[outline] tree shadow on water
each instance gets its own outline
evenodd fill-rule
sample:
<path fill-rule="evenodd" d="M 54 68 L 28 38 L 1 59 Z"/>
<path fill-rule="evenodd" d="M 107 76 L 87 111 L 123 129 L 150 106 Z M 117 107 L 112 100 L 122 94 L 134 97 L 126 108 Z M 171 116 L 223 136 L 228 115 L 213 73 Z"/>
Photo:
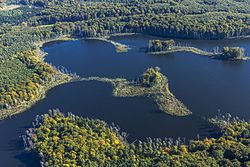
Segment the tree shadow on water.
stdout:
<path fill-rule="evenodd" d="M 11 151 L 14 155 L 14 159 L 17 159 L 21 163 L 17 165 L 20 167 L 39 167 L 40 165 L 40 160 L 38 154 L 37 154 L 34 152 L 30 151 L 26 151 L 24 147 L 23 141 L 21 137 L 17 138 L 19 139 L 11 140 L 9 143 L 8 151 Z"/>
<path fill-rule="evenodd" d="M 33 152 L 24 151 L 23 153 L 22 151 L 22 153 L 15 156 L 15 158 L 17 158 L 23 165 L 21 166 L 26 167 L 39 167 L 40 165 L 40 160 L 38 156 L 38 155 Z"/>

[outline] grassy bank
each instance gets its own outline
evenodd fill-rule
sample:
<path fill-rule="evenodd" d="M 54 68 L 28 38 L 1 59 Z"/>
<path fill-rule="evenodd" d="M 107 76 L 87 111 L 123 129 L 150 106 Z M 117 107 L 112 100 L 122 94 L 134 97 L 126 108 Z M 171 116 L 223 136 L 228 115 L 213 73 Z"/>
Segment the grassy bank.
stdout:
<path fill-rule="evenodd" d="M 190 52 L 201 55 L 208 56 L 213 57 L 211 56 L 219 55 L 219 53 L 210 52 L 199 49 L 194 47 L 179 46 L 175 46 L 170 49 L 166 51 L 154 52 L 148 52 L 149 54 L 156 55 L 164 54 L 168 53 L 181 52 Z"/>
<path fill-rule="evenodd" d="M 175 46 L 170 49 L 166 51 L 152 52 L 148 52 L 148 54 L 155 55 L 159 55 L 171 53 L 180 52 L 190 52 L 200 55 L 207 56 L 214 59 L 228 60 L 226 59 L 221 58 L 222 53 L 216 52 L 210 52 L 199 49 L 194 47 L 179 46 Z M 232 60 L 250 60 L 250 57 L 244 56 L 241 58 L 236 58 Z"/>

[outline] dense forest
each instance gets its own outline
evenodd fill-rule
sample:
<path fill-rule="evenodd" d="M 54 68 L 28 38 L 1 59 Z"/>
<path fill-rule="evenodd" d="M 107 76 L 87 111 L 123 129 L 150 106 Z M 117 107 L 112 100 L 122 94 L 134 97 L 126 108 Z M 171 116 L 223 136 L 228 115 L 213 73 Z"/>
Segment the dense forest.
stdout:
<path fill-rule="evenodd" d="M 35 49 L 33 43 L 56 38 L 65 35 L 76 37 L 86 37 L 105 36 L 116 33 L 140 33 L 168 37 L 191 38 L 216 39 L 246 35 L 250 34 L 249 4 L 247 0 L 237 1 L 230 0 L 230 5 L 225 5 L 225 1 L 192 1 L 182 0 L 184 1 L 141 1 L 117 2 L 117 1 L 93 3 L 80 1 L 66 0 L 60 1 L 56 0 L 50 1 L 25 1 L 20 1 L 20 3 L 35 5 L 44 2 L 50 3 L 39 8 L 35 7 L 23 6 L 17 9 L 8 11 L 0 11 L 0 35 L 1 40 L 0 45 L 0 50 L 1 58 L 5 56 L 13 55 L 17 52 Z M 13 1 L 6 1 L 11 3 Z"/>
<path fill-rule="evenodd" d="M 223 0 L 219 1 L 190 1 L 186 0 L 180 1 L 171 1 L 167 0 L 163 1 L 156 0 L 134 1 L 120 3 L 116 1 L 93 3 L 66 0 L 62 1 L 53 0 L 55 1 L 29 1 L 24 4 L 31 4 L 35 5 L 43 2 L 48 4 L 41 5 L 45 8 L 34 9 L 40 11 L 37 13 L 31 12 L 33 16 L 32 17 L 25 7 L 21 10 L 20 8 L 16 10 L 12 11 L 14 16 L 19 15 L 26 16 L 27 20 L 23 19 L 22 22 L 31 26 L 54 24 L 58 22 L 65 23 L 73 23 L 79 32 L 72 32 L 76 35 L 87 36 L 104 35 L 113 33 L 128 32 L 134 32 L 162 36 L 186 38 L 204 38 L 208 39 L 221 38 L 244 35 L 249 35 L 249 4 L 247 0 L 239 1 L 230 0 L 229 2 Z M 11 23 L 8 20 L 13 18 L 9 17 L 2 23 Z M 67 25 L 62 24 L 61 28 L 63 29 L 67 27 Z M 12 22 L 15 24 L 22 24 L 20 23 Z M 230 5 L 224 4 L 226 3 L 230 3 Z"/>
<path fill-rule="evenodd" d="M 16 109 L 11 107 L 21 106 L 26 102 L 34 102 L 43 96 L 45 90 L 52 85 L 56 85 L 64 80 L 68 80 L 68 76 L 63 75 L 54 68 L 40 59 L 35 52 L 23 52 L 18 54 L 16 58 L 4 60 L 0 65 L 0 86 L 1 84 L 0 91 L 0 111 L 1 109 L 0 118 L 2 119 L 16 111 Z M 24 109 L 29 106 L 24 105 L 20 110 Z"/>
<path fill-rule="evenodd" d="M 57 38 L 61 36 L 86 37 L 105 36 L 116 33 L 140 33 L 168 37 L 191 38 L 216 39 L 246 35 L 250 34 L 250 22 L 249 11 L 250 7 L 246 0 L 236 1 L 230 0 L 230 5 L 226 5 L 224 1 L 201 1 L 203 0 L 189 1 L 185 0 L 181 1 L 151 1 L 135 1 L 123 2 L 111 1 L 95 3 L 91 3 L 82 1 L 59 0 L 47 1 L 30 1 L 19 1 L 22 3 L 32 5 L 43 2 L 48 2 L 49 4 L 39 8 L 35 7 L 23 6 L 17 9 L 8 11 L 0 11 L 0 55 L 0 59 L 14 55 L 19 52 L 31 50 L 35 49 L 34 43 Z M 13 1 L 6 1 L 10 3 L 17 3 Z"/>
<path fill-rule="evenodd" d="M 149 139 L 144 142 L 139 141 L 135 143 L 128 143 L 126 140 L 126 133 L 121 133 L 118 127 L 114 125 L 110 126 L 103 121 L 79 117 L 69 113 L 68 116 L 65 116 L 57 110 L 53 110 L 48 114 L 38 116 L 34 122 L 33 127 L 28 130 L 26 135 L 23 136 L 25 145 L 27 150 L 35 151 L 40 157 L 42 166 L 106 166 L 225 166 L 246 167 L 250 165 L 250 123 L 245 121 L 230 117 L 230 115 L 214 118 L 210 121 L 221 128 L 220 132 L 216 138 L 207 138 L 200 140 L 187 141 L 168 139 L 163 140 L 159 139 Z"/>
<path fill-rule="evenodd" d="M 10 61 L 9 59 L 7 62 L 0 64 L 0 68 L 2 72 L 0 75 L 2 88 L 0 90 L 0 108 L 7 108 L 16 104 L 23 100 L 27 101 L 35 97 L 39 91 L 39 87 L 52 79 L 52 75 L 56 75 L 58 72 L 54 69 L 45 63 L 36 59 L 36 55 L 32 55 L 32 53 L 24 53 L 17 56 L 19 57 Z M 19 75 L 19 70 L 24 73 L 21 75 Z"/>

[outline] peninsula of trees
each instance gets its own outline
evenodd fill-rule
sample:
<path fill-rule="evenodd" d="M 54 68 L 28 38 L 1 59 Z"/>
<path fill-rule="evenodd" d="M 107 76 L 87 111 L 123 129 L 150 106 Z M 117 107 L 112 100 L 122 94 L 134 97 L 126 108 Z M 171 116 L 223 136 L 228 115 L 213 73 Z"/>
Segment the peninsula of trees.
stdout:
<path fill-rule="evenodd" d="M 0 86 L 0 119 L 3 119 L 9 116 L 25 110 L 28 108 L 38 100 L 44 97 L 45 93 L 48 89 L 61 83 L 69 81 L 71 77 L 67 75 L 61 73 L 51 66 L 40 59 L 35 52 L 23 52 L 18 54 L 12 59 L 7 59 L 3 61 L 0 65 Z"/>
<path fill-rule="evenodd" d="M 220 125 L 220 134 L 215 138 L 206 138 L 201 140 L 183 141 L 179 139 L 175 140 L 170 138 L 165 140 L 148 138 L 148 140 L 144 142 L 139 141 L 131 143 L 126 142 L 126 133 L 120 132 L 118 127 L 114 126 L 110 126 L 106 123 L 100 120 L 89 119 L 76 116 L 70 113 L 66 116 L 61 113 L 57 110 L 53 110 L 48 114 L 37 117 L 32 126 L 23 137 L 25 146 L 27 150 L 35 152 L 39 155 L 42 167 L 49 166 L 62 166 L 66 167 L 75 166 L 79 166 L 83 167 L 88 166 L 94 167 L 105 166 L 173 166 L 177 167 L 188 166 L 224 166 L 247 167 L 250 165 L 250 122 L 243 121 L 235 118 L 227 117 L 216 118 L 210 120 L 216 125 Z"/>

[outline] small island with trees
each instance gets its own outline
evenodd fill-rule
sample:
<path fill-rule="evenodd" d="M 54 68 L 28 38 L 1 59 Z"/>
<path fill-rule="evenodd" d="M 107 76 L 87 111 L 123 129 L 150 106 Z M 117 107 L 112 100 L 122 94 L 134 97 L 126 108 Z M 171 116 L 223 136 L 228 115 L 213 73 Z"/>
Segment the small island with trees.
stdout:
<path fill-rule="evenodd" d="M 250 57 L 246 57 L 245 54 L 244 49 L 239 47 L 224 47 L 221 53 L 217 52 L 210 52 L 199 49 L 194 47 L 182 46 L 177 46 L 175 41 L 173 40 L 149 40 L 146 50 L 149 54 L 153 54 L 156 55 L 169 53 L 185 51 L 183 52 L 192 52 L 196 54 L 208 56 L 215 59 L 226 60 L 248 60 L 249 58 Z"/>
<path fill-rule="evenodd" d="M 192 112 L 180 101 L 173 95 L 169 89 L 168 81 L 167 77 L 160 73 L 160 68 L 158 67 L 154 67 L 156 68 L 149 68 L 140 76 L 134 80 L 132 81 L 128 81 L 125 79 L 118 78 L 116 79 L 102 78 L 96 77 L 82 78 L 81 80 L 87 81 L 94 80 L 110 83 L 114 86 L 113 92 L 113 96 L 118 97 L 128 97 L 143 96 L 148 95 L 153 98 L 153 99 L 159 107 L 160 109 L 161 110 L 168 114 L 178 116 L 186 116 L 191 114 Z"/>
<path fill-rule="evenodd" d="M 243 48 L 237 47 L 224 47 L 221 54 L 218 55 L 213 58 L 216 58 L 224 60 L 245 60 L 250 58 L 246 57 L 245 58 L 245 53 Z"/>

